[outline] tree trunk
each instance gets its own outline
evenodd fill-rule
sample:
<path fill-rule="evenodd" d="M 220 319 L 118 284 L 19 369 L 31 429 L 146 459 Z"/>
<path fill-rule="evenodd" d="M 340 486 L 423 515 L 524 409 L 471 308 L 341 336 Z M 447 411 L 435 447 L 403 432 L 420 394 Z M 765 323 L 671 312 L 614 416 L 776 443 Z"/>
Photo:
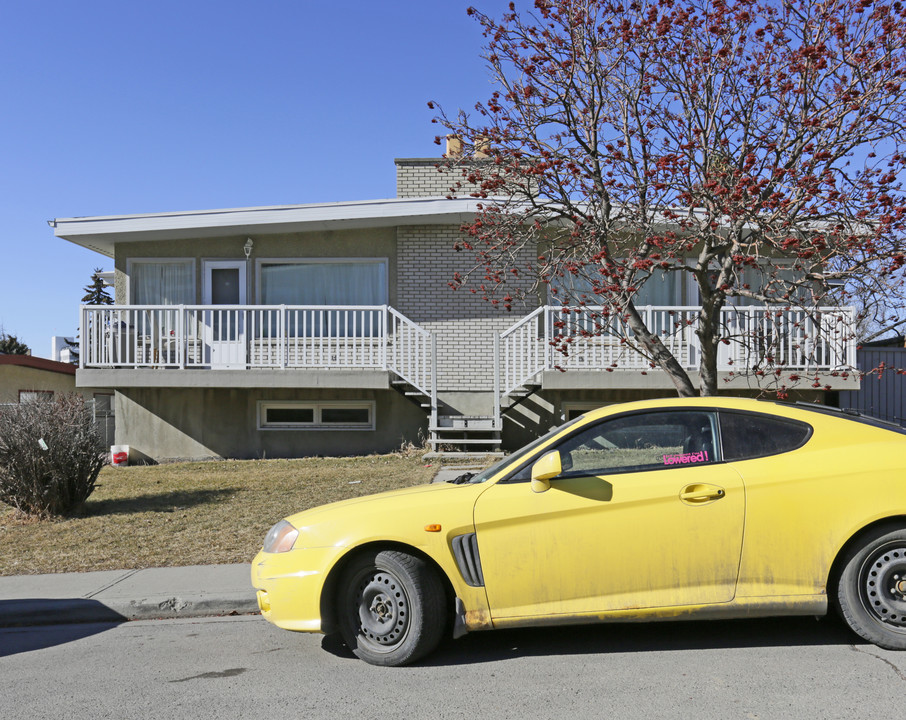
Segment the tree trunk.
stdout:
<path fill-rule="evenodd" d="M 680 397 L 693 397 L 697 395 L 696 389 L 688 374 L 672 353 L 667 349 L 656 335 L 651 333 L 634 306 L 630 304 L 626 309 L 628 325 L 636 337 L 650 354 L 653 362 L 665 372 L 674 384 Z"/>

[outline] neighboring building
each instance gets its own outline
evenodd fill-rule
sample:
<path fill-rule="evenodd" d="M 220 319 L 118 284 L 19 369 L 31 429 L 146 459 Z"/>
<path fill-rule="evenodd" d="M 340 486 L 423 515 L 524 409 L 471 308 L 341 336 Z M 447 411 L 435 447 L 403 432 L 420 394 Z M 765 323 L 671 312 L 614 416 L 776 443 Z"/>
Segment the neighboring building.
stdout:
<path fill-rule="evenodd" d="M 859 370 L 865 374 L 858 390 L 843 391 L 839 395 L 839 407 L 851 408 L 880 419 L 906 426 L 906 354 L 906 340 L 902 335 L 890 339 L 867 344 L 857 350 L 857 362 Z"/>
<path fill-rule="evenodd" d="M 477 199 L 445 197 L 450 178 L 437 171 L 437 159 L 398 159 L 396 199 L 54 220 L 55 235 L 115 259 L 115 306 L 81 308 L 79 385 L 116 388 L 117 444 L 129 444 L 133 458 L 273 457 L 356 454 L 392 450 L 424 438 L 434 446 L 478 450 L 515 447 L 568 417 L 601 404 L 675 394 L 669 379 L 608 337 L 576 343 L 569 359 L 555 354 L 548 341 L 560 309 L 542 304 L 506 313 L 466 290 L 452 291 L 447 284 L 468 259 L 453 250 L 461 225 L 477 213 Z M 823 338 L 800 316 L 778 316 L 775 308 L 733 308 L 733 321 L 770 325 L 764 337 L 792 368 L 822 373 L 822 381 L 836 390 L 857 387 L 857 381 L 827 374 L 854 359 L 850 345 Z M 652 285 L 646 311 L 666 323 L 677 323 L 684 306 L 695 303 L 687 288 Z M 752 393 L 745 380 L 729 373 L 747 360 L 739 347 L 728 346 L 724 363 L 727 390 Z M 698 362 L 694 333 L 685 327 L 673 340 L 689 369 Z M 791 336 L 777 337 L 776 327 L 790 328 Z M 821 400 L 821 392 L 809 392 L 807 398 Z"/>
<path fill-rule="evenodd" d="M 76 339 L 71 337 L 57 336 L 52 336 L 51 341 L 51 359 L 58 362 L 71 363 L 75 360 L 73 349 L 76 344 Z"/>
<path fill-rule="evenodd" d="M 12 355 L 0 354 L 0 404 L 16 403 L 38 399 L 52 399 L 56 396 L 76 392 L 76 367 L 70 364 L 28 355 Z"/>
<path fill-rule="evenodd" d="M 0 354 L 0 404 L 17 403 L 45 399 L 51 400 L 61 395 L 77 392 L 84 397 L 86 401 L 93 402 L 93 411 L 98 429 L 104 439 L 106 445 L 113 445 L 115 433 L 114 392 L 110 389 L 82 386 L 76 387 L 76 366 L 67 362 L 61 362 L 29 355 L 8 355 Z"/>

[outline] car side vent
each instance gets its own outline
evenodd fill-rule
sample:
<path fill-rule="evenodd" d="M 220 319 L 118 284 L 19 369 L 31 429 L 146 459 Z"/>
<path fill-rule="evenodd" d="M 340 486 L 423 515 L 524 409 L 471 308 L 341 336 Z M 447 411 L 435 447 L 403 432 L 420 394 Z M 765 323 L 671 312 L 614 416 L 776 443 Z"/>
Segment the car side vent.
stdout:
<path fill-rule="evenodd" d="M 463 534 L 452 539 L 452 545 L 454 556 L 462 576 L 465 581 L 469 586 L 478 587 L 484 586 L 484 581 L 479 554 L 476 533 Z"/>

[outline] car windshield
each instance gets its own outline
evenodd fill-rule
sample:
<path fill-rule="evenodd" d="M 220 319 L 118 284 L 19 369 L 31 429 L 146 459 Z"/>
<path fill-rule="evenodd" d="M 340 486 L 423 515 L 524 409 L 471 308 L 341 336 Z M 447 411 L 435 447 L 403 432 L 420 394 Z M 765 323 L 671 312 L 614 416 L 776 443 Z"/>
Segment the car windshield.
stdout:
<path fill-rule="evenodd" d="M 580 421 L 585 416 L 579 416 L 559 426 L 554 428 L 544 435 L 512 454 L 506 456 L 488 468 L 472 476 L 466 481 L 470 484 L 482 483 L 491 477 L 506 465 L 511 463 L 518 464 L 518 461 L 529 454 L 536 448 L 558 433 Z"/>

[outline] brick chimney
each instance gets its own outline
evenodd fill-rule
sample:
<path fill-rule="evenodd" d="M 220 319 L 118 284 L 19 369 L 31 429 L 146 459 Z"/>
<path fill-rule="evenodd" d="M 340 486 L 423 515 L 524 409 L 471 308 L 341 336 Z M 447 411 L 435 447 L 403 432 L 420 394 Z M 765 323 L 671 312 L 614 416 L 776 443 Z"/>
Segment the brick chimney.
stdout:
<path fill-rule="evenodd" d="M 397 198 L 433 197 L 445 197 L 450 194 L 450 188 L 458 178 L 457 173 L 441 172 L 437 167 L 444 161 L 440 158 L 396 158 L 395 162 L 397 170 Z"/>

